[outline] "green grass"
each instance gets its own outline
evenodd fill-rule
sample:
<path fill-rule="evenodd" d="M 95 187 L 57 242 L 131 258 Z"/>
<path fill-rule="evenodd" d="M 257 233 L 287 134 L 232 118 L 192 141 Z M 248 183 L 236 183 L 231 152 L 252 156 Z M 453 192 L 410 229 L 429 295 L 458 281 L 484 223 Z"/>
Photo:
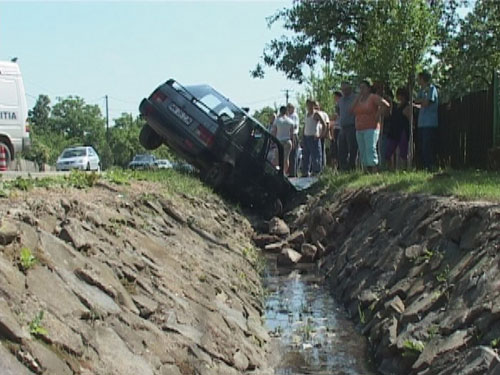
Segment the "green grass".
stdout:
<path fill-rule="evenodd" d="M 443 196 L 454 196 L 464 200 L 484 200 L 496 202 L 500 201 L 500 173 L 475 170 L 448 170 L 432 173 L 421 171 L 382 172 L 377 174 L 366 174 L 359 172 L 337 174 L 328 169 L 320 178 L 320 183 L 332 193 L 347 189 L 368 188 L 366 187 L 378 188 L 387 191 L 394 191 L 410 193 L 420 193 Z"/>

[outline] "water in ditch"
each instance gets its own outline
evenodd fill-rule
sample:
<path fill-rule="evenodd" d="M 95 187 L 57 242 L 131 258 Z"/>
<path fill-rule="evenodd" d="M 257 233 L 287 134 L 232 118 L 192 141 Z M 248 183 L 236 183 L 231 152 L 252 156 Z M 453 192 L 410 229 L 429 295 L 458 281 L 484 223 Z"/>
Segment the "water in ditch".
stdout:
<path fill-rule="evenodd" d="M 300 375 L 304 374 L 329 375 L 373 375 L 378 374 L 371 368 L 368 358 L 366 339 L 358 333 L 353 325 L 348 319 L 340 305 L 333 299 L 326 286 L 322 286 L 322 281 L 314 266 L 302 266 L 293 270 L 275 268 L 275 258 L 269 258 L 268 267 L 264 282 L 267 290 L 266 309 L 265 315 L 267 328 L 273 338 L 275 349 L 279 355 L 274 356 L 275 373 L 279 375 Z"/>

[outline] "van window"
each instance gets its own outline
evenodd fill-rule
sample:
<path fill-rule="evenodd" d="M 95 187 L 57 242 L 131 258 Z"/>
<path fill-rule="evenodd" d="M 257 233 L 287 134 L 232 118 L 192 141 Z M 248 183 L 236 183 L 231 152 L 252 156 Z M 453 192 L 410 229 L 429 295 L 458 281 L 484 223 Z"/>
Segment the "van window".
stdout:
<path fill-rule="evenodd" d="M 15 81 L 11 80 L 3 79 L 0 78 L 0 105 L 13 106 L 17 106 L 18 104 L 17 86 Z"/>

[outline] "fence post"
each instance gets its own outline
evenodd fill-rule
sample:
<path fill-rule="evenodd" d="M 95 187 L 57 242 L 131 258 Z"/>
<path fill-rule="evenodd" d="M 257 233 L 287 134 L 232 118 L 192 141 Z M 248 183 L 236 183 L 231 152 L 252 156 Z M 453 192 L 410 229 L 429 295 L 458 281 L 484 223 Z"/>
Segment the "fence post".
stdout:
<path fill-rule="evenodd" d="M 493 105 L 494 109 L 493 118 L 493 147 L 500 147 L 500 71 L 495 71 L 493 75 L 494 75 L 493 80 Z"/>

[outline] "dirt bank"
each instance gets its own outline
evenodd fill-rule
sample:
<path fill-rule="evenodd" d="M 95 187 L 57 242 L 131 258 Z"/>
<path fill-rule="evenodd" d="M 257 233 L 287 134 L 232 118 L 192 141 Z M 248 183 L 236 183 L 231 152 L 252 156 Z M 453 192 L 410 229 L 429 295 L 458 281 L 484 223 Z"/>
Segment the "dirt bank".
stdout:
<path fill-rule="evenodd" d="M 312 201 L 304 212 L 304 207 L 289 216 L 289 221 L 292 231 L 304 231 L 306 241 L 316 245 L 323 255 L 318 264 L 337 299 L 343 303 L 369 340 L 379 371 L 383 374 L 420 375 L 469 375 L 500 374 L 498 350 L 500 343 L 500 210 L 499 204 L 462 202 L 449 198 L 399 195 L 369 190 L 345 192 L 334 197 L 322 195 Z M 296 233 L 293 238 L 302 237 Z"/>
<path fill-rule="evenodd" d="M 126 187 L 100 183 L 89 190 L 63 189 L 37 189 L 0 201 L 1 228 L 0 235 L 0 369 L 1 375 L 42 374 L 58 375 L 67 374 L 139 375 L 156 374 L 237 374 L 266 372 L 266 344 L 269 338 L 261 323 L 262 304 L 260 280 L 255 268 L 256 254 L 248 240 L 252 228 L 242 217 L 216 197 L 206 200 L 181 195 L 168 197 L 150 192 L 161 191 L 161 186 L 146 182 L 135 182 Z"/>

